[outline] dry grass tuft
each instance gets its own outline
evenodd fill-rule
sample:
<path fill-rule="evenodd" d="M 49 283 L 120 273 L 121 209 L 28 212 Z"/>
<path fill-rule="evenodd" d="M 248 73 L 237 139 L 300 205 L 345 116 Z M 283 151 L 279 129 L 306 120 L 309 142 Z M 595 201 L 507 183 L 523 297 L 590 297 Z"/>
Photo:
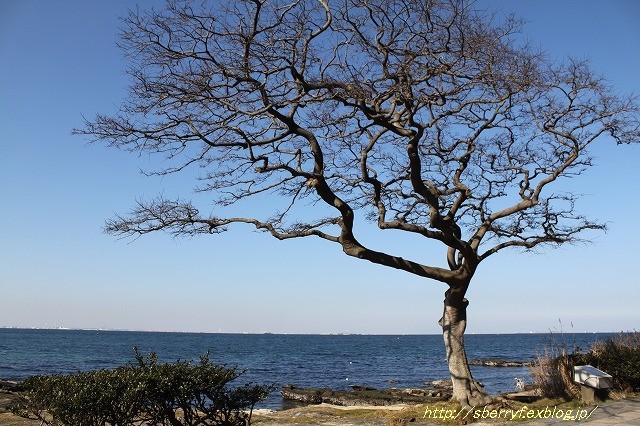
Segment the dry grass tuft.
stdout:
<path fill-rule="evenodd" d="M 544 397 L 553 399 L 557 398 L 561 398 L 567 401 L 579 398 L 580 394 L 580 389 L 573 381 L 573 361 L 567 350 L 567 345 L 562 332 L 561 337 L 562 343 L 559 344 L 552 340 L 544 349 L 544 353 L 537 356 L 537 361 L 531 368 L 531 372 L 535 383 L 539 388 L 541 393 Z"/>

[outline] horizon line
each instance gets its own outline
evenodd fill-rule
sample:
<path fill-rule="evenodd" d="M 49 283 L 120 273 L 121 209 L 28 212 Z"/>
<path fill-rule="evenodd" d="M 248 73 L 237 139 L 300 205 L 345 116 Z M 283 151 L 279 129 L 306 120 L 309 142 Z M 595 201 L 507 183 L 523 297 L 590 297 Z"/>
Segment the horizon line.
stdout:
<path fill-rule="evenodd" d="M 274 335 L 329 336 L 348 336 L 352 335 L 373 336 L 441 336 L 443 333 L 376 333 L 342 332 L 274 332 L 266 331 L 260 332 L 226 331 L 195 331 L 173 330 L 125 329 L 119 328 L 50 327 L 0 326 L 0 329 L 27 330 L 71 331 L 89 331 L 112 332 L 164 333 L 187 334 L 224 334 L 247 335 Z M 634 329 L 630 331 L 570 331 L 558 330 L 536 331 L 519 331 L 497 332 L 468 332 L 464 335 L 510 335 L 543 334 L 617 334 L 632 333 L 638 331 Z"/>

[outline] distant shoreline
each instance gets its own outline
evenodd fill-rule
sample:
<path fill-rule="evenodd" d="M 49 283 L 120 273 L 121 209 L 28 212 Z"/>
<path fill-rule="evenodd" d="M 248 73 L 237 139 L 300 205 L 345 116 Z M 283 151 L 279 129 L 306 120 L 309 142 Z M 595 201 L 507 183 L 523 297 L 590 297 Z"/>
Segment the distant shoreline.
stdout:
<path fill-rule="evenodd" d="M 29 330 L 52 331 L 86 331 L 109 332 L 151 333 L 199 334 L 224 335 L 250 335 L 255 336 L 259 335 L 296 336 L 396 336 L 440 336 L 442 333 L 327 333 L 297 333 L 275 332 L 241 332 L 219 331 L 186 331 L 164 330 L 111 329 L 112 328 L 80 328 L 58 327 L 34 327 L 0 326 L 0 330 L 17 330 L 24 331 Z M 472 336 L 477 335 L 481 336 L 504 335 L 541 335 L 558 334 L 562 335 L 583 334 L 622 334 L 631 333 L 634 331 L 571 331 L 549 330 L 547 331 L 523 332 L 478 333 L 465 333 L 465 336 Z"/>

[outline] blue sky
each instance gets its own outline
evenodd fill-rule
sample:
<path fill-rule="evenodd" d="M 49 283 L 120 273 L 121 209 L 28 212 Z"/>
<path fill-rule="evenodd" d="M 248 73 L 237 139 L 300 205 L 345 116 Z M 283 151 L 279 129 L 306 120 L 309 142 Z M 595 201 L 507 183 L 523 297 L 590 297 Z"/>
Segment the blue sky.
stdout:
<path fill-rule="evenodd" d="M 101 233 L 102 224 L 116 212 L 127 212 L 137 198 L 191 193 L 192 182 L 184 178 L 145 178 L 137 171 L 153 161 L 96 145 L 88 147 L 83 139 L 69 135 L 72 128 L 82 126 L 82 116 L 113 112 L 124 96 L 127 83 L 120 51 L 115 46 L 119 19 L 134 2 L 79 0 L 0 0 L 0 313 L 0 326 L 114 328 L 154 330 L 260 332 L 440 333 L 437 321 L 441 314 L 444 285 L 347 257 L 336 245 L 316 239 L 280 242 L 241 226 L 221 235 L 178 240 L 160 233 L 129 242 Z M 468 333 L 548 331 L 558 329 L 561 320 L 565 331 L 616 331 L 638 329 L 640 290 L 635 252 L 640 235 L 637 218 L 640 146 L 618 146 L 604 140 L 594 151 L 597 166 L 568 184 L 583 196 L 579 206 L 582 211 L 609 223 L 609 232 L 589 234 L 594 244 L 565 247 L 536 254 L 503 253 L 487 260 L 480 268 L 468 294 L 470 300 Z M 569 54 L 588 58 L 622 92 L 640 92 L 637 77 L 640 73 L 640 2 L 634 1 L 478 1 L 477 6 L 515 12 L 529 21 L 522 34 L 558 60 Z M 375 247 L 441 258 L 443 254 L 419 242 L 372 235 L 367 239 Z M 143 8 L 154 2 L 141 2 Z"/>

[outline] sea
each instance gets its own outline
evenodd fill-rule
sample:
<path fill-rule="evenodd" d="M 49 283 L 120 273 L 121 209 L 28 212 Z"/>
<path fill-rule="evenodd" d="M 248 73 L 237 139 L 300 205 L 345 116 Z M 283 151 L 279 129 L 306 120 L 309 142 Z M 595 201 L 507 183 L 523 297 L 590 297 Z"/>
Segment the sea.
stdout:
<path fill-rule="evenodd" d="M 289 384 L 300 387 L 348 389 L 351 384 L 379 388 L 418 388 L 433 380 L 449 378 L 442 335 L 311 335 L 192 333 L 123 331 L 23 329 L 1 328 L 0 333 L 0 379 L 21 380 L 34 375 L 67 373 L 112 368 L 134 362 L 133 346 L 137 347 L 141 353 L 155 352 L 160 362 L 174 362 L 178 360 L 196 360 L 207 351 L 212 361 L 246 370 L 236 383 L 274 384 L 279 387 Z M 533 333 L 529 334 L 469 334 L 464 336 L 468 359 L 496 359 L 512 361 L 534 361 L 537 357 L 563 348 L 586 351 L 595 341 L 610 338 L 612 333 Z M 529 367 L 497 367 L 471 366 L 474 379 L 483 383 L 488 394 L 496 394 L 515 390 L 515 378 L 522 378 L 527 384 L 532 382 Z M 282 409 L 288 406 L 276 389 L 258 408 Z"/>

